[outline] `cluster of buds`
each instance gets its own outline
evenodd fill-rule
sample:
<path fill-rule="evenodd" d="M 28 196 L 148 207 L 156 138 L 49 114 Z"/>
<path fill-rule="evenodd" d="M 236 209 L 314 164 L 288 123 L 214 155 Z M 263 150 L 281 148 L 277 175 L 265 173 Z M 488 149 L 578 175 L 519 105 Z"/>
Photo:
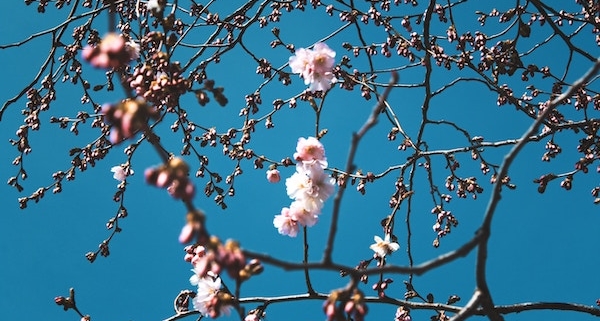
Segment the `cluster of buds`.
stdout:
<path fill-rule="evenodd" d="M 385 291 L 390 283 L 393 283 L 393 280 L 390 278 L 386 278 L 386 279 L 378 281 L 378 282 L 372 285 L 372 289 L 378 293 L 378 297 L 383 298 L 386 296 L 385 293 Z"/>
<path fill-rule="evenodd" d="M 364 302 L 364 295 L 359 289 L 354 289 L 350 295 L 344 291 L 333 291 L 324 303 L 323 308 L 328 321 L 337 320 L 346 320 L 343 314 L 346 313 L 352 320 L 363 321 L 367 311 L 367 307 Z M 338 305 L 336 305 L 337 301 L 342 302 Z"/>
<path fill-rule="evenodd" d="M 127 65 L 130 61 L 139 58 L 139 47 L 131 42 L 126 42 L 124 38 L 120 35 L 115 33 L 108 33 L 97 46 L 87 45 L 82 52 L 82 57 L 92 65 L 97 68 L 118 68 Z"/>
<path fill-rule="evenodd" d="M 458 221 L 454 215 L 449 211 L 444 210 L 442 206 L 438 205 L 431 210 L 432 214 L 436 215 L 436 221 L 432 227 L 432 228 L 437 234 L 436 240 L 434 242 L 434 247 L 439 247 L 439 238 L 443 237 L 450 233 L 452 227 L 456 227 L 458 225 Z"/>
<path fill-rule="evenodd" d="M 223 244 L 216 236 L 212 236 L 208 242 L 204 245 L 192 245 L 185 248 L 186 253 L 184 260 L 191 263 L 194 267 L 195 274 L 192 278 L 203 278 L 210 274 L 218 275 L 224 270 L 233 279 L 240 281 L 244 281 L 255 275 L 261 274 L 264 268 L 259 260 L 253 259 L 246 263 L 246 258 L 241 249 L 238 242 L 232 240 L 228 240 Z"/>
<path fill-rule="evenodd" d="M 190 83 L 182 74 L 181 68 L 178 62 L 170 62 L 168 54 L 161 52 L 157 52 L 151 56 L 146 64 L 136 67 L 132 76 L 129 80 L 130 87 L 134 89 L 138 95 L 157 106 L 165 105 L 168 107 L 173 107 L 177 105 L 180 96 L 186 92 L 190 88 Z"/>
<path fill-rule="evenodd" d="M 115 104 L 105 104 L 102 108 L 102 112 L 106 121 L 112 124 L 112 127 L 110 135 L 110 140 L 112 144 L 116 144 L 126 139 L 131 138 L 139 131 L 147 127 L 147 122 L 149 118 L 157 119 L 158 115 L 157 111 L 152 107 L 148 106 L 142 99 L 127 99 Z"/>
<path fill-rule="evenodd" d="M 460 198 L 465 198 L 469 195 L 471 195 L 473 199 L 476 199 L 478 194 L 480 194 L 483 192 L 483 188 L 477 183 L 476 177 L 471 177 L 464 179 L 459 178 L 453 175 L 447 177 L 445 185 L 449 191 L 453 191 L 456 189 L 457 196 Z M 455 186 L 455 179 L 457 184 Z"/>
<path fill-rule="evenodd" d="M 189 167 L 186 162 L 180 158 L 172 157 L 164 164 L 155 168 L 148 168 L 145 172 L 145 178 L 147 183 L 162 188 L 167 188 L 170 195 L 176 199 L 180 199 L 186 201 L 190 201 L 195 194 L 195 187 L 189 178 Z"/>

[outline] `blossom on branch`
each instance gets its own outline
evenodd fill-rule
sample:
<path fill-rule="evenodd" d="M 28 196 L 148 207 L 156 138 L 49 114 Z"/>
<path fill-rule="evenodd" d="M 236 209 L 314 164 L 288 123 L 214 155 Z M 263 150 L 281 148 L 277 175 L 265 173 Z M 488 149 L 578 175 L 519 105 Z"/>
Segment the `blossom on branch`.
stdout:
<path fill-rule="evenodd" d="M 286 191 L 289 197 L 294 200 L 289 207 L 283 207 L 280 215 L 276 215 L 273 221 L 274 226 L 277 228 L 280 234 L 295 237 L 297 234 L 300 226 L 309 227 L 315 225 L 324 203 L 334 192 L 334 181 L 324 170 L 327 164 L 324 147 L 314 136 L 307 139 L 303 138 L 299 138 L 294 157 L 298 162 L 296 166 L 296 172 L 286 180 Z"/>
<path fill-rule="evenodd" d="M 306 138 L 302 137 L 298 139 L 296 151 L 293 155 L 294 159 L 299 162 L 307 162 L 316 161 L 320 163 L 322 167 L 327 167 L 327 160 L 325 156 L 325 152 L 324 147 L 320 141 L 314 137 L 310 137 Z"/>
<path fill-rule="evenodd" d="M 374 236 L 375 243 L 370 246 L 370 249 L 373 250 L 378 257 L 383 258 L 388 254 L 390 254 L 395 251 L 396 251 L 400 248 L 399 244 L 395 242 L 391 242 L 389 234 L 385 234 L 385 240 L 378 236 Z"/>
<path fill-rule="evenodd" d="M 335 51 L 331 50 L 325 43 L 316 43 L 312 49 L 301 48 L 295 51 L 295 55 L 289 58 L 289 64 L 293 73 L 300 74 L 300 77 L 304 79 L 304 83 L 309 86 L 309 91 L 324 91 L 329 89 L 336 79 L 332 72 L 335 62 Z"/>
<path fill-rule="evenodd" d="M 111 168 L 111 172 L 113 172 L 113 178 L 121 182 L 125 181 L 127 177 L 133 175 L 134 171 L 130 169 L 128 165 L 119 165 Z"/>
<path fill-rule="evenodd" d="M 192 284 L 198 286 L 198 290 L 196 295 L 192 300 L 194 309 L 198 311 L 203 315 L 215 318 L 223 314 L 228 314 L 231 307 L 231 303 L 233 299 L 230 294 L 224 291 L 221 291 L 221 278 L 218 276 L 211 273 L 207 276 L 200 279 L 195 279 Z"/>
<path fill-rule="evenodd" d="M 274 217 L 273 222 L 274 226 L 277 228 L 279 233 L 283 235 L 287 235 L 291 237 L 296 237 L 299 229 L 298 223 L 290 213 L 289 208 L 285 207 L 281 209 L 281 214 Z"/>
<path fill-rule="evenodd" d="M 87 45 L 82 52 L 82 57 L 92 65 L 97 68 L 117 68 L 127 65 L 130 61 L 139 58 L 139 46 L 135 45 L 131 42 L 126 42 L 122 35 L 114 33 L 108 33 L 101 41 L 99 45 L 95 46 Z"/>
<path fill-rule="evenodd" d="M 292 218 L 301 225 L 310 227 L 315 225 L 318 220 L 318 216 L 320 213 L 320 208 L 315 209 L 311 211 L 307 209 L 304 202 L 300 201 L 295 201 L 291 203 L 289 209 L 289 213 Z"/>
<path fill-rule="evenodd" d="M 295 200 L 303 203 L 306 210 L 311 212 L 318 211 L 321 209 L 326 199 L 327 199 L 333 194 L 334 188 L 334 184 L 329 175 L 325 173 L 323 168 L 317 163 L 304 163 L 297 166 L 297 170 L 291 177 L 286 180 L 286 189 L 289 197 Z"/>

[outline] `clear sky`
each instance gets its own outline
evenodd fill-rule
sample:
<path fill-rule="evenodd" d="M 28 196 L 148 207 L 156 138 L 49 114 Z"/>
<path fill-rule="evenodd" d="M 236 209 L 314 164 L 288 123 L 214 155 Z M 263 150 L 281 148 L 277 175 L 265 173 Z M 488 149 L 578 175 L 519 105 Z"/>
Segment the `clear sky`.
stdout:
<path fill-rule="evenodd" d="M 112 199 L 118 184 L 109 169 L 126 161 L 125 144 L 114 147 L 107 157 L 63 186 L 63 193 L 46 195 L 37 205 L 31 202 L 26 210 L 19 210 L 17 199 L 52 183 L 52 172 L 70 168 L 69 150 L 96 139 L 98 131 L 83 123 L 77 136 L 49 122 L 50 117 L 75 116 L 82 109 L 91 113 L 90 105 L 81 106 L 82 87 L 65 83 L 58 86 L 58 97 L 49 111 L 42 113 L 41 131 L 29 134 L 33 152 L 23 160 L 28 176 L 22 193 L 7 185 L 1 185 L 0 252 L 0 320 L 78 320 L 77 314 L 57 307 L 52 299 L 76 288 L 78 307 L 93 320 L 162 320 L 173 315 L 172 301 L 181 290 L 194 290 L 188 280 L 192 273 L 177 238 L 185 220 L 186 208 L 162 190 L 144 184 L 143 170 L 162 161 L 149 144 L 142 144 L 131 162 L 135 173 L 129 180 L 125 202 L 130 215 L 119 223 L 123 230 L 111 242 L 111 254 L 90 264 L 83 256 L 111 234 L 104 226 L 119 208 Z M 575 148 L 582 135 L 566 131 L 554 137 L 564 151 L 550 163 L 540 161 L 547 139 L 527 145 L 511 168 L 510 176 L 517 189 L 504 191 L 492 225 L 487 272 L 489 286 L 496 304 L 502 305 L 526 302 L 559 301 L 593 306 L 599 297 L 598 210 L 589 191 L 599 183 L 595 164 L 587 175 L 576 174 L 571 191 L 561 190 L 557 179 L 540 195 L 533 180 L 548 172 L 561 173 L 571 171 L 579 156 Z M 236 196 L 227 199 L 228 209 L 223 211 L 201 192 L 207 179 L 194 179 L 198 192 L 193 203 L 207 212 L 209 230 L 223 239 L 235 238 L 244 248 L 294 262 L 302 261 L 302 239 L 279 235 L 272 224 L 273 216 L 290 203 L 284 183 L 268 184 L 264 169 L 255 170 L 249 160 L 240 164 L 244 173 L 235 180 Z M 455 198 L 446 206 L 461 222 L 436 250 L 432 247 L 434 218 L 426 171 L 417 166 L 411 215 L 411 253 L 416 265 L 455 249 L 470 239 L 480 225 L 492 187 L 468 152 L 458 155 L 460 175 L 477 177 L 484 191 L 476 200 Z M 478 82 L 462 82 L 432 99 L 429 119 L 451 121 L 491 143 L 520 137 L 532 121 L 510 106 L 496 106 L 496 97 Z M 343 199 L 333 260 L 351 267 L 372 256 L 373 235 L 382 235 L 379 221 L 391 212 L 388 202 L 398 175 L 397 171 L 368 186 L 364 197 L 350 185 Z M 240 47 L 223 56 L 220 63 L 210 67 L 208 76 L 224 87 L 229 103 L 224 109 L 213 102 L 201 108 L 191 94 L 180 103 L 196 123 L 223 132 L 242 123 L 237 114 L 245 105 L 244 96 L 255 91 L 265 80 L 255 73 L 256 64 Z M 250 29 L 243 43 L 259 57 L 266 57 L 276 68 L 287 63 L 290 52 L 281 47 L 270 49 L 273 26 L 281 28 L 281 38 L 300 47 L 309 46 L 343 26 L 336 16 L 329 18 L 322 7 L 283 15 L 281 23 Z M 319 126 L 329 129 L 323 140 L 330 168 L 344 168 L 352 135 L 369 117 L 374 101 L 364 101 L 357 89 L 350 92 L 334 86 L 325 102 Z M 266 130 L 263 123 L 259 124 L 250 145 L 257 153 L 277 161 L 293 154 L 299 137 L 315 136 L 315 113 L 307 103 L 299 103 L 295 110 L 285 106 L 272 118 L 276 128 Z M 4 74 L 0 100 L 2 104 L 29 84 L 46 58 L 51 42 L 47 34 L 19 47 L 0 50 Z M 475 253 L 413 279 L 414 287 L 422 294 L 432 293 L 443 304 L 451 294 L 464 298 L 457 304 L 463 307 L 475 288 Z M 36 5 L 25 6 L 22 1 L 9 1 L 0 13 L 0 45 L 10 44 L 58 24 L 71 7 L 57 11 L 51 3 L 44 14 L 37 14 Z M 355 162 L 358 168 L 376 173 L 405 162 L 410 153 L 398 150 L 399 141 L 387 141 L 391 123 L 383 119 L 363 138 Z M 266 264 L 264 273 L 243 284 L 242 297 L 300 294 L 306 291 L 302 272 L 288 272 Z M 391 91 L 390 103 L 407 135 L 415 138 L 419 129 L 424 93 L 423 87 L 402 86 Z M 24 120 L 20 112 L 26 101 L 22 98 L 7 109 L 0 123 L 0 176 L 7 181 L 19 168 L 10 164 L 19 153 L 8 143 Z M 267 320 L 324 320 L 321 300 L 272 304 L 267 311 Z M 431 151 L 469 146 L 463 134 L 450 126 L 430 126 L 423 136 Z M 256 118 L 271 112 L 271 102 L 277 98 L 286 99 L 306 89 L 301 79 L 292 74 L 292 84 L 286 87 L 275 81 L 262 88 L 262 106 Z M 321 259 L 331 219 L 332 200 L 327 201 L 318 224 L 308 230 L 311 262 Z M 531 55 L 540 66 L 549 65 L 556 71 L 566 66 L 568 50 L 556 39 Z M 342 47 L 344 42 L 358 43 L 355 28 L 346 28 L 325 42 L 337 52 L 336 63 L 347 54 L 354 68 L 367 69 L 364 51 L 356 59 Z M 407 208 L 401 206 L 395 232 L 402 248 L 387 260 L 389 264 L 408 266 L 406 218 Z M 507 315 L 505 320 L 531 320 L 550 319 L 589 320 L 595 317 L 578 313 L 541 311 Z M 464 30 L 480 30 L 474 10 L 492 11 L 481 2 L 464 4 L 454 18 Z M 327 293 L 348 283 L 335 272 L 314 272 L 313 283 L 318 292 Z M 176 118 L 170 117 L 156 129 L 165 148 L 176 154 L 181 150 L 181 132 L 173 133 L 168 128 Z M 212 159 L 209 168 L 226 176 L 236 165 L 222 155 L 219 147 L 198 149 Z M 433 91 L 456 77 L 472 77 L 475 73 L 434 67 Z M 370 303 L 366 320 L 393 320 L 396 306 Z M 400 85 L 422 82 L 423 70 L 418 66 L 400 70 Z M 572 83 L 592 65 L 576 55 L 565 80 Z M 447 171 L 444 157 L 432 157 L 435 184 L 443 189 Z M 402 300 L 406 275 L 385 275 L 394 279 L 386 295 Z M 382 70 L 406 64 L 406 59 L 393 54 L 393 58 L 374 57 L 375 69 Z M 385 42 L 385 35 L 371 23 L 363 28 L 367 44 Z M 488 162 L 499 165 L 512 145 L 486 150 L 484 154 Z M 99 91 L 94 98 L 98 103 L 118 101 L 125 96 L 118 86 L 114 92 Z M 600 53 L 589 31 L 577 39 L 593 57 Z M 553 32 L 547 27 L 534 30 L 523 42 L 540 42 Z M 415 8 L 405 5 L 391 8 L 395 16 L 423 13 L 423 4 Z M 101 84 L 103 71 L 85 67 L 85 76 Z M 208 36 L 199 31 L 185 39 L 188 44 L 200 43 Z M 433 311 L 413 311 L 413 320 L 427 320 Z M 374 297 L 374 278 L 361 288 L 367 296 Z M 519 98 L 529 83 L 512 80 Z M 184 60 L 195 48 L 178 51 L 175 59 Z M 106 14 L 97 17 L 98 29 L 105 32 Z M 283 180 L 293 174 L 294 168 L 280 168 Z M 489 18 L 486 33 L 501 29 Z M 435 22 L 436 32 L 443 36 L 446 24 Z M 548 87 L 538 74 L 529 82 Z M 382 72 L 376 82 L 386 83 L 390 73 Z M 231 9 L 218 0 L 212 10 Z M 574 116 L 573 106 L 564 106 L 564 114 Z M 395 19 L 395 28 L 410 36 Z M 598 111 L 589 110 L 589 118 L 598 118 Z M 596 82 L 589 88 L 599 90 Z M 225 276 L 224 283 L 234 284 Z"/>

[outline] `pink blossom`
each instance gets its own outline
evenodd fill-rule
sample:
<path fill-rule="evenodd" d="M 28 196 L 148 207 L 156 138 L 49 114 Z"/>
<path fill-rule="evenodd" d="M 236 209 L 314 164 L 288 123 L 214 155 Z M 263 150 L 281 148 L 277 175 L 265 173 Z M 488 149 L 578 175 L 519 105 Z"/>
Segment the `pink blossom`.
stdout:
<path fill-rule="evenodd" d="M 310 212 L 313 212 L 321 209 L 325 200 L 333 194 L 334 188 L 334 182 L 324 171 L 322 167 L 314 163 L 307 163 L 302 166 L 298 166 L 296 172 L 290 178 L 286 179 L 286 189 L 289 197 L 297 201 L 301 201 L 305 209 Z"/>
<path fill-rule="evenodd" d="M 273 222 L 274 226 L 278 229 L 280 234 L 292 236 L 296 236 L 300 225 L 310 227 L 316 224 L 320 213 L 325 201 L 333 194 L 335 181 L 325 171 L 327 164 L 324 147 L 315 137 L 299 138 L 294 157 L 298 162 L 296 166 L 296 172 L 290 177 L 286 179 L 286 191 L 289 197 L 294 200 L 289 208 L 283 208 L 280 215 L 276 215 Z"/>
<path fill-rule="evenodd" d="M 283 235 L 287 235 L 291 237 L 296 237 L 298 232 L 299 228 L 297 221 L 290 215 L 290 209 L 285 206 L 282 210 L 280 215 L 275 215 L 273 222 L 274 226 L 278 229 L 279 233 Z"/>
<path fill-rule="evenodd" d="M 134 174 L 134 170 L 129 169 L 128 165 L 126 168 L 122 165 L 118 165 L 120 166 L 115 166 L 111 168 L 111 172 L 113 172 L 113 178 L 121 182 L 125 181 L 127 177 Z"/>
<path fill-rule="evenodd" d="M 139 57 L 138 51 L 133 43 L 126 43 L 125 39 L 120 35 L 115 33 L 109 33 L 103 38 L 98 46 L 93 47 L 88 45 L 83 49 L 82 54 L 83 58 L 93 66 L 99 68 L 117 68 L 125 65 L 130 61 Z"/>
<path fill-rule="evenodd" d="M 303 226 L 307 226 L 309 227 L 313 226 L 317 223 L 318 219 L 318 215 L 320 214 L 320 209 L 318 208 L 312 211 L 306 210 L 304 202 L 300 201 L 295 201 L 290 204 L 289 210 L 289 215 L 298 223 Z"/>
<path fill-rule="evenodd" d="M 315 160 L 324 162 L 325 167 L 327 166 L 324 147 L 320 141 L 314 137 L 307 137 L 309 138 L 300 137 L 297 142 L 296 151 L 293 156 L 296 161 L 310 161 Z"/>
<path fill-rule="evenodd" d="M 267 171 L 267 180 L 271 183 L 278 183 L 280 180 L 280 174 L 279 170 L 275 169 L 271 169 Z"/>
<path fill-rule="evenodd" d="M 228 303 L 230 296 L 224 293 L 226 295 L 221 295 L 221 278 L 214 274 L 210 273 L 202 278 L 193 281 L 197 281 L 197 283 L 192 285 L 198 285 L 197 293 L 192 302 L 195 310 L 199 311 L 202 315 L 212 317 L 210 318 L 215 318 L 223 314 L 228 314 L 231 307 Z"/>
<path fill-rule="evenodd" d="M 305 79 L 305 84 L 310 84 L 310 74 L 309 72 L 311 68 L 310 66 L 312 59 L 312 50 L 303 48 L 295 50 L 295 55 L 289 58 L 289 64 L 291 69 L 293 73 L 299 73 L 301 77 Z"/>
<path fill-rule="evenodd" d="M 215 275 L 219 274 L 221 271 L 221 265 L 217 261 L 217 257 L 213 251 L 208 251 L 202 246 L 196 247 L 202 251 L 195 253 L 191 260 L 195 274 L 189 279 L 193 286 L 201 278 L 205 277 L 211 273 Z"/>
<path fill-rule="evenodd" d="M 335 61 L 336 52 L 332 50 L 324 43 L 317 43 L 311 51 L 311 49 L 301 48 L 295 51 L 295 55 L 289 58 L 289 64 L 293 73 L 299 73 L 301 78 L 303 78 L 306 85 L 310 84 L 309 91 L 324 91 L 329 89 L 336 80 L 332 72 Z"/>

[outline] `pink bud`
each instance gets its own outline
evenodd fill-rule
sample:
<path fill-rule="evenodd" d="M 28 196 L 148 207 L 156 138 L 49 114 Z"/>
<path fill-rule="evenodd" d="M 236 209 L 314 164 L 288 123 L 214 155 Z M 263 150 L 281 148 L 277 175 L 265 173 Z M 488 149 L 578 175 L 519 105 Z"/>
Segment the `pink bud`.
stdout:
<path fill-rule="evenodd" d="M 277 169 L 267 170 L 267 180 L 271 183 L 276 183 L 280 181 L 280 173 Z"/>
<path fill-rule="evenodd" d="M 195 188 L 194 184 L 190 181 L 188 179 L 186 186 L 185 184 L 185 189 L 184 194 L 182 197 L 182 199 L 188 201 L 192 199 L 194 197 L 195 193 Z"/>
<path fill-rule="evenodd" d="M 169 174 L 165 171 L 160 171 L 157 176 L 156 181 L 155 183 L 157 187 L 163 188 L 169 185 L 170 185 L 171 181 L 172 181 Z"/>
<path fill-rule="evenodd" d="M 179 238 L 179 242 L 183 244 L 191 242 L 193 238 L 194 234 L 194 230 L 191 224 L 186 224 L 182 229 Z"/>
<path fill-rule="evenodd" d="M 352 301 L 347 301 L 345 305 L 344 310 L 346 313 L 350 313 L 355 307 L 355 303 Z"/>

